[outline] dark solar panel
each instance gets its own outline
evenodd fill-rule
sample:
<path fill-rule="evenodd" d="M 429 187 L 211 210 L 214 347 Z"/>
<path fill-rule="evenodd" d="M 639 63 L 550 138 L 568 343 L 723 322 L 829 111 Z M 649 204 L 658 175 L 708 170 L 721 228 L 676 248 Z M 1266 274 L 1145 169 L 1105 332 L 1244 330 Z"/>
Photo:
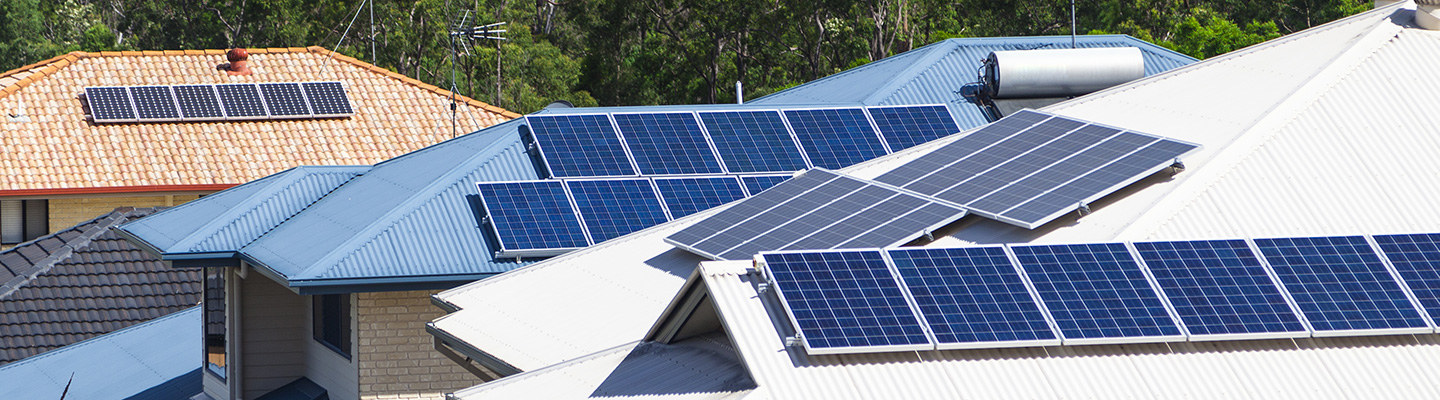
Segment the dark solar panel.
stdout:
<path fill-rule="evenodd" d="M 896 152 L 961 131 L 955 122 L 947 107 L 943 105 L 925 106 L 873 107 L 867 109 L 883 137 L 892 151 Z"/>
<path fill-rule="evenodd" d="M 219 96 L 225 114 L 228 119 L 264 119 L 269 117 L 260 95 L 257 86 L 253 84 L 226 84 L 214 86 Z"/>
<path fill-rule="evenodd" d="M 174 97 L 169 86 L 136 86 L 129 88 L 137 110 L 139 119 L 146 121 L 174 121 L 180 119 L 180 114 Z"/>
<path fill-rule="evenodd" d="M 1375 240 L 1422 306 L 1433 320 L 1440 316 L 1440 234 L 1430 234 L 1394 235 L 1375 235 Z"/>
<path fill-rule="evenodd" d="M 790 179 L 793 176 L 788 174 L 786 175 L 767 175 L 741 176 L 740 178 L 747 192 L 751 195 L 756 195 L 786 180 Z"/>
<path fill-rule="evenodd" d="M 1309 331 L 1245 240 L 1212 240 L 1204 241 L 1135 243 L 1136 250 L 1152 273 L 1194 340 L 1209 340 L 1253 338 L 1309 337 Z"/>
<path fill-rule="evenodd" d="M 180 108 L 182 119 L 189 121 L 212 120 L 219 120 L 224 118 L 224 114 L 212 85 L 181 85 L 172 87 Z"/>
<path fill-rule="evenodd" d="M 680 113 L 630 114 L 613 114 L 617 127 L 630 151 L 642 175 L 692 174 L 718 174 L 723 172 L 704 134 L 696 121 L 693 113 Z"/>
<path fill-rule="evenodd" d="M 306 100 L 300 89 L 300 85 L 296 83 L 260 83 L 259 87 L 272 118 L 307 118 L 312 115 Z"/>
<path fill-rule="evenodd" d="M 560 181 L 531 181 L 533 182 L 479 183 L 479 191 L 490 226 L 494 229 L 501 248 L 500 256 L 537 255 L 554 255 L 564 251 L 589 245 L 578 216 L 571 204 Z"/>
<path fill-rule="evenodd" d="M 346 91 L 340 82 L 307 82 L 301 84 L 314 116 L 318 118 L 347 116 L 355 114 Z"/>
<path fill-rule="evenodd" d="M 527 122 L 553 177 L 589 177 L 637 175 L 618 136 L 606 115 L 560 115 L 556 116 L 526 116 Z"/>
<path fill-rule="evenodd" d="M 811 163 L 816 167 L 835 169 L 846 167 L 887 154 L 887 151 L 862 109 L 856 108 L 842 109 L 784 110 L 785 116 Z"/>
<path fill-rule="evenodd" d="M 1197 148 L 1195 145 L 1162 139 L 1106 165 L 1099 168 L 1033 199 L 1001 213 L 1002 220 L 1033 221 L 1040 223 L 1051 220 L 1062 214 L 1075 210 L 1078 204 L 1090 202 L 1169 166 L 1179 157 Z"/>
<path fill-rule="evenodd" d="M 777 172 L 794 172 L 808 168 L 801 152 L 777 111 L 739 111 L 735 112 L 703 112 L 698 114 L 713 142 L 727 170 L 732 173 Z"/>
<path fill-rule="evenodd" d="M 939 349 L 1058 345 L 1060 341 L 1003 248 L 999 246 L 949 249 L 900 249 L 887 251 L 933 334 Z"/>
<path fill-rule="evenodd" d="M 123 87 L 85 87 L 86 100 L 89 104 L 90 112 L 93 122 L 98 123 L 123 122 L 132 122 L 138 119 L 127 89 Z"/>
<path fill-rule="evenodd" d="M 1256 239 L 1255 242 L 1263 255 L 1314 329 L 1316 336 L 1344 334 L 1348 331 L 1362 331 L 1380 334 L 1398 334 L 1427 332 L 1432 330 L 1363 236 L 1335 237 Z"/>
<path fill-rule="evenodd" d="M 849 353 L 932 349 L 933 345 L 879 251 L 841 251 L 835 252 L 796 254 L 790 253 L 768 253 L 764 255 L 765 268 L 798 331 L 809 354 Z"/>
<path fill-rule="evenodd" d="M 1151 342 L 1184 340 L 1184 335 L 1167 310 L 1164 304 L 1125 245 L 1117 243 L 1033 246 L 1011 246 L 1019 263 L 1032 282 L 1063 336 L 1065 343 L 1119 343 L 1143 341 Z"/>
<path fill-rule="evenodd" d="M 754 196 L 713 215 L 698 223 L 691 225 L 668 237 L 666 241 L 715 259 L 715 253 L 707 253 L 690 246 L 710 238 L 719 233 L 750 219 L 756 214 L 767 211 L 793 197 L 814 189 L 835 178 L 835 176 L 821 177 L 825 174 L 808 174 L 802 175 L 809 178 L 793 182 L 787 181 L 788 184 L 780 185 Z"/>
<path fill-rule="evenodd" d="M 880 182 L 898 186 L 907 186 L 927 176 L 934 174 L 951 165 L 998 144 L 1011 137 L 1050 117 L 1048 115 L 1026 110 L 1009 116 L 1001 120 L 969 133 L 958 139 L 918 158 L 881 175 L 875 179 Z M 927 190 L 937 191 L 945 187 L 936 187 Z M 1025 146 L 1008 146 L 1023 150 Z M 921 190 L 917 187 L 911 190 Z"/>
<path fill-rule="evenodd" d="M 654 181 L 665 204 L 672 217 L 676 219 L 686 216 L 746 197 L 739 180 L 734 177 L 703 177 L 699 178 L 658 178 Z"/>
<path fill-rule="evenodd" d="M 598 243 L 666 222 L 668 219 L 655 190 L 648 179 L 617 179 L 613 180 L 573 180 L 566 183 L 589 233 L 592 240 Z"/>

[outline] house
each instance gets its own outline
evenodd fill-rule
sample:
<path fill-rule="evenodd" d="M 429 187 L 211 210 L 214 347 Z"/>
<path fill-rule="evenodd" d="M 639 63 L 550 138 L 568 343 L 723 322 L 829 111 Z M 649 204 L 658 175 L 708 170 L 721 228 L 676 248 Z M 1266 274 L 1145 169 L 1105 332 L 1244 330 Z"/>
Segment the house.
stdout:
<path fill-rule="evenodd" d="M 796 329 L 750 260 L 702 262 L 683 285 L 664 287 L 673 295 L 658 312 L 638 297 L 659 295 L 637 281 L 649 263 L 682 272 L 686 258 L 663 238 L 724 209 L 707 212 L 436 295 L 457 311 L 433 323 L 441 337 L 504 359 L 551 364 L 456 393 L 462 399 L 527 397 L 570 398 L 641 396 L 664 398 L 1428 398 L 1438 395 L 1431 378 L 1440 337 L 1433 333 L 1394 335 L 1362 334 L 1270 340 L 1036 346 L 971 350 L 930 350 L 818 355 L 786 342 Z M 1157 173 L 1090 204 L 1088 215 L 1072 213 L 1031 230 L 981 216 L 968 216 L 913 244 L 913 248 L 974 248 L 981 245 L 1095 243 L 1130 241 L 1262 238 L 1440 232 L 1440 222 L 1432 201 L 1440 181 L 1427 156 L 1440 150 L 1428 102 L 1413 97 L 1440 90 L 1440 81 L 1426 68 L 1440 51 L 1436 4 L 1428 1 L 1391 5 L 1046 108 L 1040 111 L 1200 144 L 1201 148 L 1183 159 L 1184 171 Z M 513 322 L 493 309 L 505 307 L 507 313 L 526 315 L 557 313 L 570 319 L 570 327 L 546 326 L 548 332 L 576 332 L 546 342 L 590 345 L 587 355 L 528 348 L 519 336 L 498 336 L 495 329 Z M 516 312 L 528 298 L 509 303 L 498 299 L 523 296 L 516 289 L 574 269 L 604 265 L 611 283 L 593 284 L 584 297 L 564 296 L 565 289 L 530 294 L 564 298 Z M 870 180 L 962 138 L 961 134 L 841 171 Z M 651 320 L 621 327 L 582 316 L 601 310 L 652 315 Z M 632 342 L 599 344 L 583 340 L 600 335 L 632 338 Z"/>
<path fill-rule="evenodd" d="M 231 76 L 215 67 L 227 60 L 223 50 L 73 52 L 0 74 L 0 143 L 0 211 L 0 247 L 8 247 L 68 227 L 119 207 L 172 206 L 299 165 L 367 165 L 512 118 L 519 115 L 448 91 L 355 59 L 317 47 L 250 49 L 251 75 Z M 339 81 L 354 114 L 286 119 L 254 119 L 216 112 L 213 116 L 136 119 L 128 99 L 123 102 L 129 121 L 107 120 L 103 110 L 91 110 L 86 88 L 137 86 L 171 85 L 199 85 Z M 459 104 L 454 115 L 449 111 L 452 98 Z"/>
<path fill-rule="evenodd" d="M 128 240 L 178 267 L 202 267 L 218 271 L 226 291 L 227 313 L 206 323 L 227 327 L 223 346 L 212 348 L 211 359 L 225 361 L 224 374 L 206 374 L 205 392 L 212 398 L 254 398 L 303 377 L 326 389 L 331 397 L 353 398 L 416 397 L 433 398 L 495 377 L 549 364 L 500 361 L 471 362 L 478 352 L 448 347 L 429 336 L 426 323 L 444 314 L 432 305 L 432 294 L 535 263 L 541 256 L 497 256 L 498 245 L 489 233 L 475 182 L 535 180 L 547 176 L 526 138 L 531 132 L 526 122 L 516 119 L 370 166 L 299 167 L 251 182 L 122 226 L 120 231 Z M 550 109 L 536 115 L 570 115 L 603 112 L 682 112 L 816 107 L 759 101 L 743 105 L 624 107 L 597 109 Z M 678 287 L 700 259 L 677 251 L 678 266 L 671 272 L 651 268 L 645 283 Z M 1094 38 L 1098 42 L 1144 48 L 1161 60 L 1180 65 L 1194 60 L 1127 37 Z M 550 283 L 559 288 L 606 280 L 605 274 L 577 270 Z M 565 332 L 543 332 L 562 317 L 514 314 L 515 319 L 533 319 L 542 338 Z M 548 342 L 540 346 L 579 355 L 593 350 Z M 644 300 L 658 312 L 670 294 L 658 291 Z M 927 103 L 936 104 L 954 100 L 953 93 L 938 91 Z M 505 336 L 520 334 L 522 323 L 496 331 Z M 598 343 L 625 343 L 608 333 Z M 830 104 L 856 107 L 872 105 L 856 101 Z M 550 302 L 532 297 L 527 307 Z M 537 290 L 531 286 L 516 289 L 522 294 Z M 1069 37 L 1042 40 L 1069 43 Z M 941 46 L 964 47 L 965 40 Z M 992 40 L 974 46 L 998 46 Z"/>
<path fill-rule="evenodd" d="M 201 311 L 199 307 L 190 308 L 89 339 L 0 367 L 0 397 L 11 399 L 62 399 L 106 399 L 184 399 L 200 391 L 200 367 L 187 361 L 199 358 L 201 353 Z"/>
<path fill-rule="evenodd" d="M 202 300 L 201 271 L 194 269 L 171 269 L 157 258 L 134 247 L 112 231 L 113 227 L 151 214 L 156 210 L 149 208 L 136 209 L 125 207 L 0 252 L 0 339 L 0 365 L 8 364 L 196 306 Z"/>

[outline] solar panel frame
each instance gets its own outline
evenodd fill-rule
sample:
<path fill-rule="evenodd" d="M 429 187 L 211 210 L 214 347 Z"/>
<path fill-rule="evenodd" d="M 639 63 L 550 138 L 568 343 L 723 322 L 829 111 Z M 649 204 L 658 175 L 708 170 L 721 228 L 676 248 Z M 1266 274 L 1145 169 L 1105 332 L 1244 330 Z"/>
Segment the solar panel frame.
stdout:
<path fill-rule="evenodd" d="M 1379 254 L 1376 246 L 1363 236 L 1332 236 L 1328 237 L 1253 238 L 1254 247 L 1267 267 L 1273 271 L 1311 326 L 1313 337 L 1325 337 L 1371 335 L 1397 335 L 1435 332 L 1434 322 L 1428 319 L 1424 310 L 1406 291 L 1398 275 Z M 1398 327 L 1335 328 L 1342 323 L 1351 325 L 1351 321 L 1327 318 L 1347 311 L 1372 316 L 1383 311 L 1377 309 L 1359 310 L 1356 301 L 1371 303 L 1379 301 L 1392 303 L 1395 307 L 1391 311 L 1400 314 L 1381 318 L 1399 319 L 1394 321 L 1383 321 L 1384 324 L 1397 323 Z M 1363 299 L 1356 299 L 1353 293 L 1345 292 L 1351 299 L 1339 299 L 1328 288 L 1347 283 L 1338 281 L 1342 276 L 1323 277 L 1318 274 L 1335 273 L 1337 267 L 1366 269 L 1359 272 L 1351 268 L 1337 273 L 1351 275 L 1368 274 L 1369 282 L 1354 282 L 1358 286 L 1374 285 L 1381 286 L 1382 292 L 1362 292 Z M 1296 249 L 1312 247 L 1323 252 L 1323 246 L 1334 245 L 1336 241 L 1343 241 L 1357 253 L 1343 255 L 1339 253 L 1307 255 L 1295 249 L 1289 254 L 1278 246 L 1292 247 Z M 1341 301 L 1349 303 L 1356 310 L 1339 310 L 1329 309 Z M 1404 314 L 1408 311 L 1416 314 L 1412 316 L 1419 321 L 1403 321 L 1412 317 Z M 1315 262 L 1322 263 L 1323 271 L 1315 271 Z M 1318 277 L 1301 279 L 1300 272 Z M 1386 283 L 1393 284 L 1394 288 L 1382 288 Z M 1365 260 L 1366 251 L 1374 260 Z M 1363 321 L 1368 324 L 1382 321 Z"/>
<path fill-rule="evenodd" d="M 1172 310 L 1182 321 L 1190 341 L 1277 339 L 1310 337 L 1312 332 L 1308 321 L 1275 275 L 1264 264 L 1259 253 L 1245 239 L 1154 242 L 1137 242 L 1128 244 L 1136 259 L 1153 277 L 1157 288 Z M 1235 324 L 1246 325 L 1250 321 L 1234 321 L 1246 312 L 1254 318 L 1266 318 L 1266 313 L 1275 320 L 1258 322 L 1275 326 L 1233 328 Z M 1241 298 L 1235 298 L 1247 283 L 1251 290 Z M 1227 287 L 1218 286 L 1219 281 L 1227 281 L 1229 293 L 1224 293 Z M 1173 253 L 1178 257 L 1167 257 L 1166 252 Z M 1194 253 L 1195 257 L 1185 257 L 1185 253 Z M 1203 253 L 1214 257 L 1201 258 Z M 1217 284 L 1207 286 L 1204 281 Z"/>
<path fill-rule="evenodd" d="M 938 350 L 1053 346 L 1062 344 L 1061 334 L 1033 286 L 1015 266 L 1013 255 L 1002 245 L 960 248 L 909 248 L 887 249 L 884 253 L 914 303 L 919 316 L 926 322 Z M 929 259 L 946 258 L 956 259 L 960 252 L 968 259 L 986 259 L 988 263 L 972 262 L 964 264 L 938 261 L 931 265 L 923 265 L 908 255 L 924 252 Z M 980 323 L 953 324 L 947 322 L 954 318 L 970 321 L 972 317 L 978 317 Z M 1034 335 L 1019 339 L 1001 340 L 1005 332 L 1020 332 L 1015 336 Z M 932 275 L 922 276 L 924 267 L 931 269 Z M 997 325 L 1008 326 L 1009 330 L 994 329 Z M 1013 309 L 1001 309 L 1006 304 L 1012 305 Z M 994 310 L 984 310 L 987 305 L 995 306 Z M 955 293 L 963 287 L 966 293 Z M 954 284 L 959 279 L 966 284 Z"/>
<path fill-rule="evenodd" d="M 900 151 L 947 136 L 962 132 L 946 104 L 918 104 L 913 105 L 873 106 L 864 108 L 891 153 Z M 944 122 L 949 122 L 948 127 L 936 127 L 934 121 L 926 121 L 919 129 L 925 132 L 918 136 L 900 136 L 901 132 L 889 132 L 898 131 L 900 127 L 893 126 L 888 117 L 877 116 L 875 112 L 879 111 L 883 114 L 888 114 L 890 110 L 898 110 L 916 112 L 928 112 L 939 109 Z M 943 128 L 940 130 L 931 130 L 935 128 Z M 937 132 L 945 132 L 941 134 L 934 134 Z"/>
<path fill-rule="evenodd" d="M 1437 332 L 1440 332 L 1440 324 L 1435 323 L 1440 316 L 1440 232 L 1426 234 L 1403 234 L 1375 235 L 1368 238 L 1373 246 L 1380 251 L 1381 256 L 1397 275 L 1411 300 L 1425 311 L 1432 325 L 1437 325 Z"/>
<path fill-rule="evenodd" d="M 638 176 L 638 169 L 623 138 L 619 133 L 608 113 L 578 113 L 574 114 L 528 115 L 524 117 L 532 139 L 551 178 L 585 178 Z M 602 118 L 606 125 L 598 128 L 608 128 L 608 136 L 603 132 L 599 132 L 600 137 L 589 138 L 583 143 L 571 143 L 571 141 L 549 142 L 549 133 L 542 133 L 536 122 L 562 118 Z M 588 149 L 590 154 L 579 156 L 571 156 L 566 151 L 583 151 Z M 584 121 L 587 123 L 599 121 Z"/>
<path fill-rule="evenodd" d="M 610 114 L 616 131 L 625 144 L 629 154 L 634 161 L 639 175 L 713 175 L 726 173 L 718 154 L 694 112 L 628 112 Z M 633 129 L 636 125 L 628 121 L 633 118 L 645 118 L 650 116 L 688 117 L 677 122 L 683 124 L 688 121 L 692 125 L 685 128 L 693 128 L 693 132 L 683 132 L 694 136 L 690 137 L 666 137 L 649 131 Z M 679 149 L 684 153 L 670 153 L 666 151 Z M 647 124 L 651 121 L 640 121 Z M 642 128 L 653 128 L 648 125 Z"/>
<path fill-rule="evenodd" d="M 225 114 L 225 119 L 232 121 L 270 119 L 270 114 L 257 85 L 250 82 L 250 84 L 221 84 L 213 85 L 220 101 L 221 107 Z"/>
<path fill-rule="evenodd" d="M 864 109 L 860 107 L 819 107 L 815 108 L 793 108 L 781 110 L 781 114 L 812 166 L 817 168 L 838 169 L 861 163 L 891 153 L 884 140 Z M 868 132 L 848 132 L 848 130 L 836 130 L 834 124 L 807 130 L 807 122 L 820 120 L 831 112 L 837 113 L 836 117 L 853 119 L 856 115 L 863 118 L 865 125 L 854 123 L 853 128 L 868 129 Z M 842 128 L 847 123 L 860 121 L 841 121 Z M 849 137 L 841 137 L 840 133 L 847 133 Z M 848 116 L 842 114 L 853 114 Z"/>
<path fill-rule="evenodd" d="M 792 178 L 794 174 L 783 174 L 779 175 L 744 175 L 738 176 L 748 196 L 752 196 L 757 195 L 767 189 Z"/>
<path fill-rule="evenodd" d="M 264 99 L 271 119 L 309 119 L 314 117 L 308 99 L 299 83 L 291 82 L 268 82 L 257 84 L 260 94 Z"/>
<path fill-rule="evenodd" d="M 224 108 L 213 85 L 172 85 L 171 89 L 174 94 L 183 121 L 221 121 L 225 120 Z"/>
<path fill-rule="evenodd" d="M 136 110 L 138 120 L 145 122 L 169 122 L 181 120 L 181 114 L 174 94 L 170 86 L 160 85 L 151 85 L 147 86 L 132 86 L 128 88 Z"/>
<path fill-rule="evenodd" d="M 1151 273 L 1140 262 L 1135 252 L 1125 243 L 1079 243 L 1075 244 L 1009 244 L 1005 245 L 1011 256 L 1013 264 L 1035 291 L 1043 306 L 1061 335 L 1063 345 L 1117 344 L 1179 342 L 1188 340 L 1188 332 Z M 1125 281 L 1137 296 L 1154 298 L 1129 299 L 1133 302 L 1139 300 L 1148 314 L 1129 319 L 1135 322 L 1148 319 L 1153 325 L 1129 327 L 1113 326 L 1110 330 L 1143 329 L 1152 330 L 1154 334 L 1129 334 L 1122 336 L 1097 336 L 1079 331 L 1086 329 L 1101 329 L 1096 327 L 1080 326 L 1081 317 L 1092 314 L 1092 307 L 1069 298 L 1057 298 L 1059 291 L 1066 288 L 1055 285 L 1055 281 L 1038 282 L 1036 278 L 1099 272 L 1102 276 L 1104 285 L 1092 286 L 1096 291 L 1113 290 L 1118 294 L 1121 289 L 1113 283 L 1120 281 L 1112 280 L 1114 271 L 1046 271 L 1043 264 L 1032 267 L 1024 261 L 1032 255 L 1023 253 L 1020 249 L 1065 247 L 1070 248 L 1086 246 L 1084 254 L 1096 254 L 1095 248 L 1104 247 L 1103 252 L 1116 256 L 1123 253 L 1127 258 L 1114 261 L 1122 269 L 1126 260 L 1134 267 L 1134 271 L 1118 271 L 1126 277 Z M 1097 257 L 1093 264 L 1103 268 L 1108 262 Z M 1063 303 L 1078 306 L 1073 313 L 1071 308 L 1057 309 Z M 1132 280 L 1137 272 L 1143 281 Z M 1120 307 L 1129 307 L 1120 299 Z M 1112 299 L 1106 306 L 1116 306 Z M 1060 313 L 1064 313 L 1068 318 L 1061 319 Z M 1155 313 L 1163 309 L 1163 315 Z M 1123 318 L 1107 318 L 1114 321 Z M 1097 274 L 1088 277 L 1101 277 Z M 1099 311 L 1114 310 L 1107 308 Z M 1050 294 L 1053 288 L 1055 295 Z"/>
<path fill-rule="evenodd" d="M 138 114 L 127 87 L 119 86 L 96 86 L 84 88 L 85 96 L 92 122 L 97 124 L 106 123 L 116 123 L 135 122 L 139 121 Z"/>
<path fill-rule="evenodd" d="M 506 181 L 476 182 L 477 189 L 485 215 L 486 222 L 499 247 L 494 256 L 498 258 L 543 257 L 557 255 L 589 246 L 595 242 L 590 238 L 573 200 L 569 195 L 563 182 L 556 180 L 544 181 Z M 487 199 L 485 186 L 522 185 L 552 185 L 564 198 L 563 209 L 551 210 L 561 213 L 560 217 L 569 216 L 574 220 L 556 220 L 560 225 L 553 225 L 552 233 L 566 237 L 556 239 L 556 246 L 542 247 L 528 247 L 506 240 L 506 227 L 500 226 L 498 210 L 511 211 L 508 207 L 501 207 Z M 539 202 L 525 201 L 527 205 L 540 206 Z M 578 239 L 574 233 L 565 234 L 567 229 L 578 233 Z M 535 232 L 535 229 L 525 229 L 524 232 Z M 574 226 L 566 226 L 571 222 Z"/>
<path fill-rule="evenodd" d="M 814 166 L 780 111 L 772 109 L 764 110 L 717 110 L 695 112 L 702 128 L 727 172 L 739 174 L 768 173 L 794 173 Z M 742 124 L 746 125 L 745 130 L 729 129 Z M 746 117 L 738 121 L 730 117 Z M 757 149 L 766 150 L 760 153 Z"/>
<path fill-rule="evenodd" d="M 1198 144 L 1161 137 L 1160 141 L 1154 142 L 1147 146 L 1136 150 L 1114 161 L 1089 172 L 1047 192 L 999 213 L 995 219 L 1030 229 L 1034 229 L 1066 214 L 1081 208 L 1081 205 L 1087 205 L 1174 165 L 1174 161 L 1184 158 L 1199 150 L 1201 146 Z M 1132 159 L 1144 158 L 1147 151 L 1165 151 L 1164 147 L 1175 147 L 1177 146 L 1189 147 L 1183 151 L 1163 153 L 1171 156 L 1164 157 L 1165 161 L 1146 167 L 1142 167 L 1132 174 L 1123 174 L 1124 178 L 1098 191 L 1086 191 L 1092 193 L 1079 197 L 1072 207 L 1061 208 L 1039 218 L 1026 218 L 1016 215 L 1018 210 L 1069 188 L 1075 188 L 1071 183 L 1086 179 L 1093 179 L 1092 175 L 1107 173 L 1106 168 Z M 1141 132 L 1127 131 L 1144 135 L 1153 136 Z"/>
<path fill-rule="evenodd" d="M 697 213 L 737 200 L 743 199 L 747 197 L 742 184 L 738 177 L 732 176 L 717 176 L 715 177 L 656 177 L 652 179 L 662 202 L 672 218 L 677 219 Z M 669 189 L 682 189 L 672 185 L 685 185 L 690 191 L 703 190 L 707 192 L 700 196 L 681 196 L 681 193 Z M 727 186 L 727 182 L 734 187 L 718 187 L 717 185 Z"/>
<path fill-rule="evenodd" d="M 349 97 L 348 92 L 343 83 L 338 81 L 319 81 L 315 82 L 300 82 L 301 88 L 307 102 L 310 106 L 313 118 L 340 118 L 353 116 L 355 112 L 354 106 Z"/>
<path fill-rule="evenodd" d="M 657 189 L 649 178 L 595 178 L 563 180 L 566 191 L 575 206 L 592 244 L 596 244 L 665 223 L 672 220 L 660 197 Z M 639 190 L 633 195 L 642 196 L 648 193 L 650 197 L 621 197 L 624 193 L 606 192 L 620 185 L 633 185 L 622 190 L 635 189 Z M 583 193 L 580 189 L 590 190 L 594 189 L 601 197 L 591 198 L 588 193 Z M 619 200 L 633 203 L 619 204 Z M 644 203 L 653 200 L 653 205 Z M 613 187 L 603 187 L 599 185 L 610 185 Z"/>
<path fill-rule="evenodd" d="M 787 289 L 786 271 L 777 271 L 776 265 L 784 265 L 781 258 L 807 252 L 790 252 L 782 251 L 762 253 L 760 268 L 779 299 L 782 309 L 789 318 L 806 353 L 813 355 L 935 350 L 935 340 L 917 306 L 882 250 L 878 249 L 855 249 L 820 253 L 806 254 L 815 259 L 833 254 L 871 255 L 879 261 L 884 268 L 877 270 L 887 273 L 889 283 L 894 285 L 894 292 L 884 294 L 883 298 L 885 311 L 898 316 L 895 320 L 897 326 L 890 327 L 892 332 L 899 331 L 903 337 L 897 344 L 876 344 L 856 346 L 839 346 L 819 345 L 815 342 L 823 338 L 807 334 L 801 315 L 810 316 L 809 309 L 796 310 L 795 304 L 804 304 L 808 306 L 828 306 L 832 304 L 820 304 L 819 300 L 794 303 L 790 299 L 805 292 L 799 287 Z M 832 294 L 864 295 L 862 288 L 855 286 L 847 290 L 831 289 Z M 850 327 L 852 333 L 865 328 L 854 328 L 855 324 L 843 325 L 837 323 L 835 329 Z M 883 277 L 875 277 L 876 285 L 883 285 L 887 282 Z M 907 312 L 912 321 L 905 321 L 901 311 Z M 816 278 L 823 278 L 831 274 L 811 274 Z M 908 331 L 903 324 L 914 324 Z M 883 335 L 894 335 L 892 333 L 879 332 Z M 897 303 L 897 295 L 902 303 Z M 925 343 L 918 343 L 922 338 Z"/>

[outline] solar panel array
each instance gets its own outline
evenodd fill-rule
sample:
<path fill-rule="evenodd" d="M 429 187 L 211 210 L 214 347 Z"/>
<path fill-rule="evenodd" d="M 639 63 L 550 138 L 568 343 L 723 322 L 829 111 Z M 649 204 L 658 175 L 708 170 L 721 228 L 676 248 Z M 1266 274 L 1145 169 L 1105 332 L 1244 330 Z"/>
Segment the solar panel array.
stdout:
<path fill-rule="evenodd" d="M 1440 234 L 1395 235 L 1042 245 L 1020 244 L 949 248 L 909 248 L 762 252 L 759 264 L 811 355 L 886 351 L 1223 340 L 1433 333 L 1440 309 Z M 923 335 L 913 331 L 913 324 L 923 329 Z M 930 341 L 916 344 L 922 335 Z"/>
<path fill-rule="evenodd" d="M 880 176 L 875 180 L 962 205 L 973 213 L 1030 229 L 1035 228 L 1064 214 L 1085 208 L 1086 204 L 1136 181 L 1177 163 L 1180 157 L 1196 149 L 1198 145 L 1095 124 L 1060 116 L 1027 110 L 1010 115 Z"/>
<path fill-rule="evenodd" d="M 102 87 L 85 87 L 85 100 L 93 122 L 104 123 L 241 120 L 330 118 L 351 116 L 355 113 L 341 82 L 304 82 L 300 83 L 283 83 Z"/>
<path fill-rule="evenodd" d="M 898 246 L 960 218 L 967 213 L 963 209 L 925 197 L 822 169 L 816 168 L 715 214 L 666 238 L 667 242 L 700 255 L 719 260 L 747 259 L 762 251 L 813 249 L 884 247 Z"/>
<path fill-rule="evenodd" d="M 526 117 L 529 134 L 551 178 L 570 178 L 650 175 L 695 175 L 789 173 L 814 167 L 839 168 L 851 165 L 960 131 L 944 104 L 920 106 L 786 110 L 535 115 Z"/>

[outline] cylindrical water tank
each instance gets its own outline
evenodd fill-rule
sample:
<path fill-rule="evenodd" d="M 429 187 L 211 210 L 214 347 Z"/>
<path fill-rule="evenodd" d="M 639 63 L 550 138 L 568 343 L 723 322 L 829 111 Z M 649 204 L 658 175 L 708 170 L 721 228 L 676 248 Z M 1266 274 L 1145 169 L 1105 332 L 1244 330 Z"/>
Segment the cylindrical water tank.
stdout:
<path fill-rule="evenodd" d="M 1132 47 L 1111 48 L 1059 49 L 1000 51 L 992 52 L 988 58 L 984 74 L 985 85 L 992 98 L 1066 97 L 1086 94 L 1140 78 L 1144 76 L 1144 61 L 1140 49 Z"/>

